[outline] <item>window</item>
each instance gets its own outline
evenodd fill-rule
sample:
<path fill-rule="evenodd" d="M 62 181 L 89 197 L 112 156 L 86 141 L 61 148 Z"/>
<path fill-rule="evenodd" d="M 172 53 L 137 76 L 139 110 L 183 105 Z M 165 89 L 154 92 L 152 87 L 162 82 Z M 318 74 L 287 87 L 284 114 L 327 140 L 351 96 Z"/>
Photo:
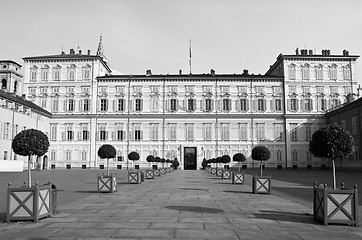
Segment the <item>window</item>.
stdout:
<path fill-rule="evenodd" d="M 293 124 L 295 123 L 291 124 L 290 123 L 291 138 L 292 141 L 297 141 L 298 139 L 297 128 L 298 124 Z"/>
<path fill-rule="evenodd" d="M 125 140 L 125 131 L 118 129 L 116 133 L 117 133 L 116 139 L 119 141 L 121 141 Z"/>
<path fill-rule="evenodd" d="M 226 123 L 226 124 L 224 123 L 222 124 L 221 125 L 221 140 L 224 141 L 229 141 L 230 139 L 230 124 Z"/>
<path fill-rule="evenodd" d="M 120 98 L 114 101 L 117 101 L 113 103 L 115 104 L 115 111 L 120 112 L 124 112 L 125 110 L 125 108 L 126 102 L 124 98 Z"/>
<path fill-rule="evenodd" d="M 81 110 L 84 112 L 89 112 L 90 110 L 90 99 L 83 99 L 82 102 L 82 106 Z"/>
<path fill-rule="evenodd" d="M 60 68 L 54 68 L 53 71 L 53 80 L 55 81 L 59 81 L 60 80 L 60 76 L 61 70 Z"/>
<path fill-rule="evenodd" d="M 141 124 L 133 124 L 134 134 L 134 140 L 138 141 L 142 139 L 141 132 Z"/>
<path fill-rule="evenodd" d="M 154 112 L 158 112 L 159 110 L 159 98 L 157 97 L 151 97 L 150 102 L 151 100 L 151 111 Z"/>
<path fill-rule="evenodd" d="M 222 110 L 225 111 L 231 111 L 231 100 L 229 98 L 225 98 L 223 99 L 222 100 Z"/>
<path fill-rule="evenodd" d="M 277 123 L 275 124 L 274 125 L 274 134 L 275 140 L 279 141 L 283 140 L 283 124 Z"/>
<path fill-rule="evenodd" d="M 56 150 L 51 150 L 50 153 L 50 161 L 56 161 Z"/>
<path fill-rule="evenodd" d="M 176 129 L 177 131 L 177 124 L 169 124 L 169 140 L 177 140 Z"/>
<path fill-rule="evenodd" d="M 344 94 L 347 95 L 351 93 L 352 93 L 352 88 L 349 86 L 344 86 Z"/>
<path fill-rule="evenodd" d="M 159 124 L 150 124 L 150 139 L 151 141 L 155 141 L 159 140 Z"/>
<path fill-rule="evenodd" d="M 90 93 L 90 87 L 88 86 L 81 86 L 81 91 L 83 94 L 88 93 Z"/>
<path fill-rule="evenodd" d="M 333 94 L 338 94 L 338 87 L 336 86 L 331 86 L 330 89 L 330 93 Z"/>
<path fill-rule="evenodd" d="M 290 102 L 290 108 L 289 106 L 290 111 L 298 111 L 298 100 L 294 98 L 289 100 Z"/>
<path fill-rule="evenodd" d="M 239 124 L 239 140 L 247 140 L 247 125 L 246 123 L 243 123 Z"/>
<path fill-rule="evenodd" d="M 291 80 L 295 80 L 296 78 L 296 72 L 295 65 L 293 64 L 288 67 L 288 71 L 289 79 Z"/>
<path fill-rule="evenodd" d="M 82 137 L 81 135 L 81 140 L 85 140 L 83 141 L 89 140 L 89 125 L 87 124 L 81 124 L 81 131 L 82 131 L 81 133 Z"/>
<path fill-rule="evenodd" d="M 212 111 L 212 99 L 208 98 L 204 100 L 205 102 L 205 108 L 204 108 L 206 112 L 208 112 Z"/>
<path fill-rule="evenodd" d="M 67 124 L 66 127 L 66 140 L 73 140 L 74 138 L 73 129 L 73 125 L 71 124 Z"/>
<path fill-rule="evenodd" d="M 68 75 L 68 80 L 75 80 L 75 67 L 71 67 L 69 69 L 68 67 L 67 77 Z"/>
<path fill-rule="evenodd" d="M 47 98 L 43 98 L 42 97 L 40 106 L 45 109 L 47 108 Z"/>
<path fill-rule="evenodd" d="M 321 65 L 319 65 L 315 67 L 315 78 L 318 80 L 323 80 L 323 66 Z"/>
<path fill-rule="evenodd" d="M 7 160 L 8 156 L 8 152 L 6 151 L 4 151 L 4 160 Z"/>
<path fill-rule="evenodd" d="M 304 124 L 305 126 L 305 132 L 306 136 L 305 134 L 305 139 L 306 141 L 310 141 L 312 137 L 312 125 L 310 124 Z"/>
<path fill-rule="evenodd" d="M 221 93 L 229 93 L 230 91 L 230 86 L 220 86 L 220 89 Z"/>
<path fill-rule="evenodd" d="M 282 91 L 282 88 L 278 86 L 273 86 L 273 92 L 274 94 L 279 93 L 283 92 Z"/>
<path fill-rule="evenodd" d="M 171 93 L 177 93 L 177 88 L 179 87 L 175 86 L 168 86 L 168 92 Z"/>
<path fill-rule="evenodd" d="M 133 86 L 133 89 L 134 93 L 142 93 L 142 86 Z"/>
<path fill-rule="evenodd" d="M 159 93 L 159 86 L 150 86 L 150 92 L 154 94 L 157 93 Z"/>
<path fill-rule="evenodd" d="M 30 69 L 30 81 L 36 81 L 37 79 L 37 68 L 34 68 Z"/>
<path fill-rule="evenodd" d="M 261 141 L 265 140 L 265 124 L 263 123 L 257 123 L 256 126 L 256 134 L 257 140 Z"/>
<path fill-rule="evenodd" d="M 204 129 L 204 140 L 207 141 L 211 141 L 212 139 L 212 124 L 205 124 L 203 125 Z"/>
<path fill-rule="evenodd" d="M 308 99 L 304 99 L 304 111 L 311 111 L 313 110 L 312 101 L 311 99 L 307 98 Z"/>
<path fill-rule="evenodd" d="M 86 162 L 87 161 L 87 157 L 88 153 L 87 150 L 82 150 L 81 153 L 81 161 Z"/>
<path fill-rule="evenodd" d="M 175 112 L 173 111 L 177 111 L 178 108 L 177 99 L 172 98 L 171 100 L 170 98 L 170 111 Z"/>
<path fill-rule="evenodd" d="M 310 93 L 310 86 L 302 86 L 302 91 L 305 95 L 305 93 Z"/>
<path fill-rule="evenodd" d="M 57 139 L 57 125 L 55 124 L 51 124 L 50 129 L 50 140 L 52 141 L 56 141 Z"/>
<path fill-rule="evenodd" d="M 297 162 L 298 160 L 298 152 L 295 150 L 293 150 L 292 153 L 292 160 L 293 162 Z"/>
<path fill-rule="evenodd" d="M 310 71 L 309 66 L 308 64 L 304 64 L 306 65 L 302 66 L 302 80 L 309 80 L 310 78 Z"/>
<path fill-rule="evenodd" d="M 48 79 L 49 73 L 49 69 L 47 68 L 42 68 L 41 71 L 41 80 L 43 81 L 47 81 Z"/>
<path fill-rule="evenodd" d="M 98 125 L 99 133 L 99 140 L 103 140 L 103 141 L 107 140 L 107 134 L 108 136 L 106 129 L 106 124 L 100 124 Z"/>
<path fill-rule="evenodd" d="M 240 111 L 248 111 L 248 100 L 243 98 L 244 99 L 240 99 Z"/>
<path fill-rule="evenodd" d="M 346 80 L 351 80 L 351 68 L 348 64 L 348 66 L 343 67 L 343 79 Z"/>
<path fill-rule="evenodd" d="M 135 98 L 135 111 L 137 112 L 141 112 L 142 110 L 142 99 L 137 98 L 136 100 Z"/>
<path fill-rule="evenodd" d="M 28 89 L 29 95 L 37 94 L 36 93 L 36 87 L 29 87 Z"/>
<path fill-rule="evenodd" d="M 195 86 L 185 86 L 186 93 L 194 93 L 195 91 Z"/>
<path fill-rule="evenodd" d="M 356 117 L 352 117 L 352 121 L 351 119 L 352 123 L 352 127 L 351 131 L 352 135 L 357 135 L 357 126 Z"/>
<path fill-rule="evenodd" d="M 104 112 L 108 111 L 108 99 L 106 99 L 102 98 L 101 100 L 100 98 L 100 111 Z"/>
<path fill-rule="evenodd" d="M 59 89 L 61 88 L 57 87 L 51 87 L 51 90 L 52 94 L 59 94 Z"/>
<path fill-rule="evenodd" d="M 123 86 L 117 86 L 115 87 L 116 89 L 116 93 L 120 94 L 118 93 L 124 93 L 125 87 Z"/>
<path fill-rule="evenodd" d="M 289 93 L 296 93 L 297 91 L 297 86 L 289 86 Z"/>
<path fill-rule="evenodd" d="M 123 152 L 121 150 L 117 150 L 117 161 L 124 161 Z"/>
<path fill-rule="evenodd" d="M 256 93 L 260 93 L 258 94 L 262 93 L 265 93 L 265 87 L 263 87 L 257 86 L 259 87 L 255 87 L 256 91 Z"/>
<path fill-rule="evenodd" d="M 282 111 L 282 100 L 280 99 L 275 99 L 275 111 Z"/>
<path fill-rule="evenodd" d="M 71 98 L 71 99 L 66 100 L 67 102 L 67 106 L 66 111 L 71 112 L 75 111 L 74 110 L 75 100 Z"/>
<path fill-rule="evenodd" d="M 71 155 L 73 155 L 71 153 L 73 152 L 70 150 L 66 150 L 66 161 L 71 161 L 72 157 Z"/>
<path fill-rule="evenodd" d="M 247 87 L 243 86 L 238 86 L 237 89 L 238 89 L 238 93 L 247 93 Z"/>
<path fill-rule="evenodd" d="M 108 87 L 104 86 L 100 86 L 99 88 L 98 86 L 98 94 L 104 94 L 108 92 Z"/>
<path fill-rule="evenodd" d="M 333 64 L 332 66 L 329 66 L 329 76 L 330 80 L 337 80 L 337 65 Z"/>
<path fill-rule="evenodd" d="M 257 110 L 260 111 L 265 111 L 266 109 L 266 100 L 264 99 L 257 99 Z"/>
<path fill-rule="evenodd" d="M 9 139 L 10 124 L 11 123 L 6 122 L 5 124 L 4 122 L 4 138 L 2 139 Z"/>
<path fill-rule="evenodd" d="M 203 86 L 203 92 L 206 93 L 211 93 L 212 91 L 212 86 Z"/>
<path fill-rule="evenodd" d="M 282 151 L 281 150 L 277 150 L 276 153 L 276 160 L 277 162 L 281 162 L 282 160 Z"/>
<path fill-rule="evenodd" d="M 321 98 L 320 101 L 320 110 L 322 111 L 326 111 L 327 109 L 327 100 L 323 98 Z"/>
<path fill-rule="evenodd" d="M 334 98 L 332 99 L 331 100 L 331 108 L 334 108 L 340 105 L 340 100 L 338 98 Z"/>
<path fill-rule="evenodd" d="M 193 141 L 194 139 L 194 124 L 185 124 L 186 126 L 186 140 L 189 141 Z"/>
<path fill-rule="evenodd" d="M 196 107 L 196 100 L 192 98 L 188 99 L 187 100 L 187 110 L 190 111 L 195 111 Z"/>
<path fill-rule="evenodd" d="M 83 69 L 83 79 L 90 79 L 91 75 L 91 69 L 88 67 L 84 68 Z"/>
<path fill-rule="evenodd" d="M 324 93 L 324 86 L 317 86 L 316 88 L 317 94 L 321 94 Z"/>

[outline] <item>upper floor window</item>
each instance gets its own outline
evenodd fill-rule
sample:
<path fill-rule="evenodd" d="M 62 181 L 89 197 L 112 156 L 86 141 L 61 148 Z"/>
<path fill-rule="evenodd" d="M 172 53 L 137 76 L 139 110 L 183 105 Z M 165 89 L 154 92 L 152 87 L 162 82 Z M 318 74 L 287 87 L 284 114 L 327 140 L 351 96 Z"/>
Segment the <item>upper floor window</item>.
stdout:
<path fill-rule="evenodd" d="M 187 100 L 187 111 L 195 111 L 196 109 L 196 99 L 192 98 L 188 99 Z"/>
<path fill-rule="evenodd" d="M 315 67 L 315 78 L 318 80 L 323 80 L 323 66 L 321 65 L 319 65 Z"/>
<path fill-rule="evenodd" d="M 169 129 L 169 140 L 177 140 L 177 133 L 176 135 L 177 129 L 177 124 L 170 124 L 168 125 Z"/>
<path fill-rule="evenodd" d="M 309 64 L 306 64 L 302 66 L 302 80 L 309 80 L 310 78 L 310 68 Z"/>
<path fill-rule="evenodd" d="M 101 99 L 100 100 L 100 111 L 104 112 L 108 111 L 108 99 L 103 98 Z"/>
<path fill-rule="evenodd" d="M 81 100 L 80 101 L 80 111 L 87 112 L 91 111 L 90 110 L 90 99 L 86 98 Z"/>
<path fill-rule="evenodd" d="M 82 72 L 83 79 L 91 79 L 91 66 L 87 65 L 88 66 L 83 67 Z"/>
<path fill-rule="evenodd" d="M 89 124 L 81 124 L 81 132 L 80 132 L 81 134 L 80 139 L 83 140 L 89 140 Z"/>
<path fill-rule="evenodd" d="M 143 103 L 142 99 L 138 98 L 136 99 L 135 100 L 135 111 L 137 112 L 141 112 L 143 109 L 142 103 Z"/>
<path fill-rule="evenodd" d="M 186 136 L 186 140 L 189 141 L 195 140 L 194 139 L 194 124 L 185 124 L 186 128 L 186 132 L 185 130 Z"/>
<path fill-rule="evenodd" d="M 154 112 L 158 112 L 159 110 L 159 97 L 151 97 L 150 99 L 151 107 L 151 111 Z"/>
<path fill-rule="evenodd" d="M 98 89 L 98 94 L 107 93 L 108 91 L 108 87 L 106 86 L 99 86 Z"/>
<path fill-rule="evenodd" d="M 36 87 L 29 87 L 28 89 L 29 95 L 37 94 L 36 93 Z"/>
<path fill-rule="evenodd" d="M 81 91 L 83 94 L 86 93 L 90 93 L 90 86 L 81 86 Z"/>
<path fill-rule="evenodd" d="M 125 91 L 125 87 L 123 86 L 118 86 L 114 87 L 116 88 L 116 93 L 120 94 L 118 93 L 124 93 Z"/>
<path fill-rule="evenodd" d="M 330 93 L 333 94 L 338 94 L 338 87 L 336 86 L 331 86 L 330 89 Z"/>
<path fill-rule="evenodd" d="M 298 124 L 291 123 L 290 125 L 291 135 L 291 140 L 293 141 L 297 141 L 298 139 L 297 128 Z"/>
<path fill-rule="evenodd" d="M 220 89 L 221 93 L 230 93 L 230 86 L 220 86 Z"/>
<path fill-rule="evenodd" d="M 337 66 L 338 65 L 334 64 L 330 66 L 329 67 L 329 76 L 330 80 L 337 80 Z"/>
<path fill-rule="evenodd" d="M 30 70 L 30 81 L 36 81 L 37 79 L 37 72 L 38 68 L 35 66 L 33 66 Z"/>
<path fill-rule="evenodd" d="M 173 111 L 177 111 L 178 107 L 178 100 L 174 98 L 173 98 L 169 100 L 170 102 L 170 111 L 175 112 Z"/>
<path fill-rule="evenodd" d="M 316 88 L 317 94 L 325 93 L 324 92 L 324 86 L 317 86 Z"/>
<path fill-rule="evenodd" d="M 51 103 L 51 112 L 55 113 L 59 111 L 59 98 L 52 98 Z"/>
<path fill-rule="evenodd" d="M 248 107 L 249 103 L 249 100 L 245 98 L 240 98 L 242 99 L 237 100 L 236 104 L 237 106 L 236 105 L 237 110 L 242 111 L 248 111 L 249 105 Z"/>
<path fill-rule="evenodd" d="M 142 86 L 133 86 L 133 92 L 136 93 L 142 93 Z"/>
<path fill-rule="evenodd" d="M 159 93 L 159 91 L 160 87 L 158 86 L 150 86 L 150 92 L 153 93 Z"/>
<path fill-rule="evenodd" d="M 203 92 L 206 93 L 211 93 L 212 91 L 212 86 L 203 86 Z"/>
<path fill-rule="evenodd" d="M 231 100 L 229 98 L 226 98 L 222 99 L 222 111 L 231 111 Z"/>
<path fill-rule="evenodd" d="M 257 99 L 257 110 L 260 111 L 266 111 L 266 100 L 264 99 Z"/>
<path fill-rule="evenodd" d="M 42 81 L 46 81 L 48 80 L 49 72 L 49 66 L 44 66 L 41 70 L 41 79 Z"/>
<path fill-rule="evenodd" d="M 212 139 L 212 124 L 208 123 L 207 124 L 203 124 L 204 136 L 204 140 L 207 141 L 211 141 Z"/>
<path fill-rule="evenodd" d="M 308 98 L 304 99 L 303 98 L 304 104 L 304 111 L 312 111 L 313 109 L 313 104 L 312 99 Z"/>
<path fill-rule="evenodd" d="M 302 86 L 302 89 L 303 93 L 310 93 L 310 86 Z"/>
<path fill-rule="evenodd" d="M 99 133 L 98 138 L 100 140 L 107 140 L 108 136 L 107 138 L 106 124 L 99 124 L 98 127 L 98 132 L 99 130 L 98 135 Z"/>
<path fill-rule="evenodd" d="M 120 98 L 116 100 L 114 100 L 114 110 L 118 112 L 123 112 L 125 111 L 126 101 L 124 98 Z"/>
<path fill-rule="evenodd" d="M 274 125 L 274 134 L 275 140 L 281 141 L 282 139 L 283 141 L 283 124 L 277 123 L 275 124 Z"/>
<path fill-rule="evenodd" d="M 296 69 L 294 64 L 293 64 L 289 66 L 288 67 L 288 71 L 289 79 L 291 80 L 295 80 L 296 78 Z"/>
<path fill-rule="evenodd" d="M 133 140 L 138 140 L 136 141 L 142 140 L 141 124 L 133 124 Z"/>
<path fill-rule="evenodd" d="M 72 98 L 66 100 L 67 104 L 66 107 L 66 111 L 71 112 L 73 112 L 75 109 L 75 100 Z"/>
<path fill-rule="evenodd" d="M 73 124 L 67 124 L 65 125 L 66 131 L 66 140 L 72 140 L 74 139 Z"/>
<path fill-rule="evenodd" d="M 274 94 L 279 93 L 283 92 L 282 91 L 282 88 L 278 86 L 273 86 L 273 92 Z"/>
<path fill-rule="evenodd" d="M 211 98 L 208 98 L 204 99 L 204 105 L 205 103 L 204 107 L 204 111 L 209 112 L 213 110 L 213 100 Z"/>
<path fill-rule="evenodd" d="M 274 100 L 274 104 L 275 104 L 274 108 L 276 108 L 273 110 L 278 111 L 282 111 L 282 99 L 277 98 L 277 99 Z"/>
<path fill-rule="evenodd" d="M 57 139 L 57 124 L 51 124 L 50 127 L 50 140 L 52 141 L 56 141 Z"/>
<path fill-rule="evenodd" d="M 351 93 L 352 93 L 352 88 L 349 86 L 344 86 L 344 94 L 347 95 Z"/>
<path fill-rule="evenodd" d="M 66 87 L 66 92 L 67 94 L 71 94 L 75 92 L 75 87 Z"/>
<path fill-rule="evenodd" d="M 73 64 L 69 66 L 67 70 L 67 74 L 68 80 L 75 80 L 76 68 L 77 67 Z"/>
<path fill-rule="evenodd" d="M 298 99 L 294 98 L 290 99 L 288 101 L 288 109 L 291 111 L 297 111 L 299 110 L 298 103 L 299 102 Z"/>
<path fill-rule="evenodd" d="M 55 81 L 59 81 L 61 76 L 61 69 L 59 65 L 53 68 L 53 80 Z"/>
<path fill-rule="evenodd" d="M 238 89 L 238 93 L 247 93 L 247 87 L 245 86 L 238 86 L 237 89 Z"/>
<path fill-rule="evenodd" d="M 240 123 L 239 126 L 239 140 L 248 140 L 247 132 L 248 130 L 248 124 L 246 123 Z"/>
<path fill-rule="evenodd" d="M 51 87 L 52 94 L 59 94 L 60 87 Z"/>
<path fill-rule="evenodd" d="M 48 92 L 48 87 L 40 87 L 40 93 L 43 94 L 47 94 Z"/>
<path fill-rule="evenodd" d="M 225 141 L 229 141 L 230 139 L 230 124 L 226 123 L 222 123 L 221 126 L 221 140 Z"/>
<path fill-rule="evenodd" d="M 155 141 L 159 140 L 159 124 L 150 124 L 150 139 L 151 141 Z"/>
<path fill-rule="evenodd" d="M 305 126 L 305 140 L 310 141 L 312 138 L 312 124 L 304 124 Z"/>
<path fill-rule="evenodd" d="M 257 86 L 259 87 L 255 87 L 256 91 L 256 93 L 265 93 L 265 87 L 263 87 Z"/>
<path fill-rule="evenodd" d="M 297 86 L 289 86 L 289 93 L 297 93 Z"/>
<path fill-rule="evenodd" d="M 168 92 L 171 93 L 177 93 L 177 88 L 179 87 L 175 86 L 168 86 Z"/>
<path fill-rule="evenodd" d="M 265 124 L 263 123 L 257 123 L 256 126 L 256 134 L 257 140 L 261 140 L 261 141 L 265 140 Z"/>
<path fill-rule="evenodd" d="M 344 66 L 343 69 L 343 79 L 346 80 L 351 80 L 351 69 L 350 65 L 346 65 L 348 66 Z"/>

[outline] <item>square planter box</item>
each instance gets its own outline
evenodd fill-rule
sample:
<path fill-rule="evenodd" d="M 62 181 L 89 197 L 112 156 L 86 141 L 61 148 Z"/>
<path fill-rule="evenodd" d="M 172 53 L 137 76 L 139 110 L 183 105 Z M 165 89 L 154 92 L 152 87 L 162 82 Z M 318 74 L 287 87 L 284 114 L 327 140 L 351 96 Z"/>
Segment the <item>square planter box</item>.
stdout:
<path fill-rule="evenodd" d="M 222 177 L 224 179 L 230 179 L 231 177 L 231 171 L 227 170 L 223 170 Z"/>
<path fill-rule="evenodd" d="M 136 171 L 138 172 L 128 172 L 128 183 L 133 184 L 140 184 L 141 182 L 141 176 L 140 172 Z"/>
<path fill-rule="evenodd" d="M 244 174 L 239 172 L 234 172 L 236 173 L 232 173 L 232 184 L 243 184 L 244 182 Z"/>
<path fill-rule="evenodd" d="M 165 168 L 161 168 L 160 171 L 161 174 L 166 174 L 166 172 Z"/>
<path fill-rule="evenodd" d="M 325 225 L 328 225 L 329 223 L 342 224 L 346 224 L 354 226 L 358 226 L 358 195 L 357 186 L 355 185 L 353 190 L 344 189 L 343 183 L 341 189 L 327 189 L 326 185 L 317 186 L 317 183 L 314 183 L 314 187 L 313 192 L 314 192 L 313 207 L 313 215 L 315 219 L 321 222 Z"/>
<path fill-rule="evenodd" d="M 160 169 L 154 169 L 154 176 L 161 176 Z"/>
<path fill-rule="evenodd" d="M 223 175 L 223 169 L 216 169 L 216 176 L 222 177 Z"/>
<path fill-rule="evenodd" d="M 146 179 L 153 179 L 154 177 L 154 170 L 148 169 L 146 171 Z"/>
<path fill-rule="evenodd" d="M 252 192 L 256 194 L 259 193 L 270 194 L 271 190 L 271 178 L 270 176 L 266 176 L 260 177 L 262 176 L 255 176 L 254 174 L 252 181 Z"/>
<path fill-rule="evenodd" d="M 111 174 L 110 176 L 104 175 L 98 175 L 97 185 L 98 193 L 109 193 L 116 192 L 117 190 L 117 183 L 116 176 L 114 176 Z"/>
<path fill-rule="evenodd" d="M 30 220 L 36 222 L 40 219 L 52 215 L 56 208 L 56 206 L 51 206 L 56 203 L 56 199 L 52 198 L 57 196 L 53 194 L 53 190 L 50 184 L 46 186 L 37 186 L 16 188 L 12 188 L 9 183 L 7 194 L 7 207 L 6 220 L 7 222 L 14 221 L 23 221 Z"/>
<path fill-rule="evenodd" d="M 166 173 L 170 173 L 171 172 L 170 168 L 165 168 Z"/>
<path fill-rule="evenodd" d="M 211 168 L 211 174 L 216 174 L 216 170 L 218 169 L 214 168 Z"/>

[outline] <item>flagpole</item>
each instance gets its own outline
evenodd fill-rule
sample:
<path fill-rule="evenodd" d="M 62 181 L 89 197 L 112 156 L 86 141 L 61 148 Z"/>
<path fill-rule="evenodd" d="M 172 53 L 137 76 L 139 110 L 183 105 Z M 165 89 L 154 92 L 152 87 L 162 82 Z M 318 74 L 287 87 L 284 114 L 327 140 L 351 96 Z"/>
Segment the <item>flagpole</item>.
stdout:
<path fill-rule="evenodd" d="M 190 76 L 192 73 L 191 62 L 192 64 L 191 59 L 192 55 L 191 54 L 191 38 L 189 41 L 189 62 Z"/>

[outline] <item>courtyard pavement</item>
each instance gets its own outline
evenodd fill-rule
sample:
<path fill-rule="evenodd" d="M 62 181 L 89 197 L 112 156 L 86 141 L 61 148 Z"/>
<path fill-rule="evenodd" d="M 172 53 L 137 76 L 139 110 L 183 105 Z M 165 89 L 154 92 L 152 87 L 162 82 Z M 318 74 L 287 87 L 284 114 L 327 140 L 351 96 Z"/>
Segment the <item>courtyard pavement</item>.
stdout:
<path fill-rule="evenodd" d="M 59 204 L 57 208 L 59 212 L 51 217 L 42 219 L 37 223 L 25 222 L 0 223 L 0 239 L 28 239 L 35 240 L 58 239 L 225 239 L 362 239 L 362 227 L 354 227 L 342 225 L 331 225 L 325 226 L 313 220 L 312 209 L 286 198 L 274 194 L 268 195 L 251 193 L 250 176 L 246 176 L 246 184 L 240 185 L 233 185 L 230 180 L 226 180 L 204 171 L 186 171 L 178 170 L 145 182 L 141 184 L 127 184 L 124 176 L 119 176 L 118 192 L 112 193 L 91 193 L 83 198 L 69 203 Z"/>

